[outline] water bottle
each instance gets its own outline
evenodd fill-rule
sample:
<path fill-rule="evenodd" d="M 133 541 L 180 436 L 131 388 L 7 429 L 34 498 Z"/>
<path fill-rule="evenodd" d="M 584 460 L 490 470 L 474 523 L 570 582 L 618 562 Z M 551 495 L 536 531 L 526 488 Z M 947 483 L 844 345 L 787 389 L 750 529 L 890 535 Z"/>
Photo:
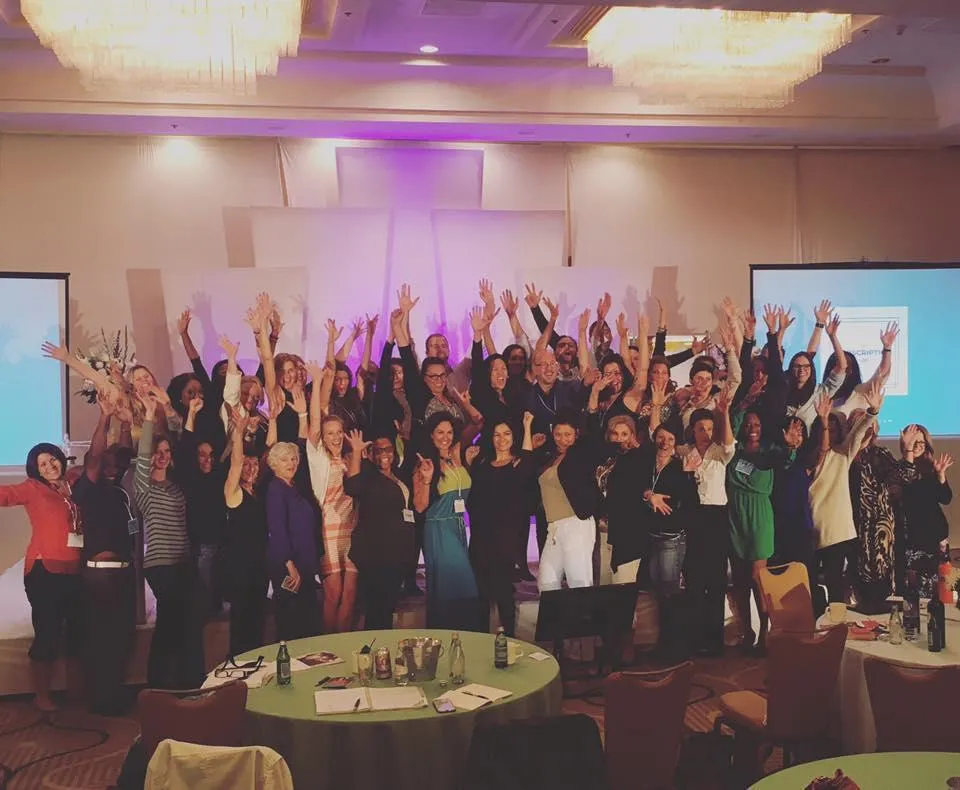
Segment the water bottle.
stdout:
<path fill-rule="evenodd" d="M 453 684 L 460 685 L 465 682 L 465 655 L 458 631 L 453 633 L 451 638 L 450 657 L 450 678 Z"/>
<path fill-rule="evenodd" d="M 276 660 L 277 672 L 277 682 L 279 686 L 285 686 L 290 684 L 292 680 L 290 656 L 285 641 L 281 641 Z"/>
<path fill-rule="evenodd" d="M 494 647 L 494 664 L 496 669 L 506 669 L 508 665 L 508 642 L 503 627 L 499 627 L 496 635 Z"/>
<path fill-rule="evenodd" d="M 899 645 L 903 643 L 904 637 L 904 625 L 899 602 L 892 603 L 888 627 L 889 642 L 893 645 Z"/>

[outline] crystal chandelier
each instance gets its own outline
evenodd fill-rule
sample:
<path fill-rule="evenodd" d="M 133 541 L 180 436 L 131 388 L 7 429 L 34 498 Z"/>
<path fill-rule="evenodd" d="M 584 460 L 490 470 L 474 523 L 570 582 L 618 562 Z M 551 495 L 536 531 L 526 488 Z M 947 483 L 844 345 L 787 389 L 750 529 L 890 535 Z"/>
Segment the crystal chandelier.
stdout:
<path fill-rule="evenodd" d="M 851 40 L 852 26 L 851 15 L 824 13 L 787 13 L 710 9 L 614 7 L 607 12 L 586 36 L 589 65 L 612 68 L 614 84 L 637 88 L 644 104 L 725 108 L 782 107 L 792 101 L 794 87 L 820 72 L 823 58 Z"/>
<path fill-rule="evenodd" d="M 78 69 L 87 87 L 105 84 L 128 83 L 138 88 L 193 89 L 253 93 L 257 76 L 276 74 L 279 57 L 296 55 L 301 31 L 304 0 L 21 0 L 21 12 L 43 45 L 53 50 L 62 65 Z"/>

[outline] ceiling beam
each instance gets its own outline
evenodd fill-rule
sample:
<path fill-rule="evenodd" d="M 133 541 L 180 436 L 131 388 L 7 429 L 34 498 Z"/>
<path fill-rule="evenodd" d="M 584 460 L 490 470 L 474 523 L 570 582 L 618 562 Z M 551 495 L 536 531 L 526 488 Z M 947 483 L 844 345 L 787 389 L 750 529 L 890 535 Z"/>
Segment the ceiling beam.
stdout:
<path fill-rule="evenodd" d="M 664 6 L 682 8 L 722 7 L 731 10 L 758 10 L 788 12 L 808 12 L 829 11 L 882 16 L 933 17 L 960 16 L 960 3 L 956 0 L 708 0 L 630 0 L 617 0 L 616 5 L 643 7 Z M 499 1 L 541 5 L 585 5 L 583 0 L 501 0 Z M 464 0 L 468 2 L 487 2 L 487 0 Z"/>

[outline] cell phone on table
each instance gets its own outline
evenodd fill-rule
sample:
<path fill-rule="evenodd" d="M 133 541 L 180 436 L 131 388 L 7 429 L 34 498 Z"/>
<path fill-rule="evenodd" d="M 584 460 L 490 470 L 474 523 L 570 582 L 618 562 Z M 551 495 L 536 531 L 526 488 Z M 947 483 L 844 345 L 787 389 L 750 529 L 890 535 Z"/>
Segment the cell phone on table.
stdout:
<path fill-rule="evenodd" d="M 456 710 L 455 706 L 449 699 L 435 698 L 432 702 L 433 706 L 438 713 L 450 713 Z"/>
<path fill-rule="evenodd" d="M 297 592 L 295 580 L 291 575 L 287 575 L 282 582 L 281 587 L 285 590 L 293 593 Z"/>

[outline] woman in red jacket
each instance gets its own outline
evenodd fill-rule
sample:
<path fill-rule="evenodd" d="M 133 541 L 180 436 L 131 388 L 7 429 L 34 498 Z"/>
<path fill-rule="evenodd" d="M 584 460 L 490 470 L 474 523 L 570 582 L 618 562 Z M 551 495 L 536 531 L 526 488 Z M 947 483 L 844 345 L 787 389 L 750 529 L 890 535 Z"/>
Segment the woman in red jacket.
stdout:
<path fill-rule="evenodd" d="M 69 658 L 76 658 L 80 646 L 81 598 L 80 566 L 82 537 L 77 506 L 72 501 L 70 487 L 65 478 L 66 458 L 56 445 L 41 443 L 30 449 L 26 463 L 27 480 L 16 485 L 0 486 L 0 506 L 25 506 L 31 525 L 31 538 L 26 550 L 24 569 L 24 585 L 31 608 L 34 639 L 29 651 L 36 695 L 35 706 L 43 712 L 57 709 L 49 695 L 54 662 L 61 653 Z"/>

